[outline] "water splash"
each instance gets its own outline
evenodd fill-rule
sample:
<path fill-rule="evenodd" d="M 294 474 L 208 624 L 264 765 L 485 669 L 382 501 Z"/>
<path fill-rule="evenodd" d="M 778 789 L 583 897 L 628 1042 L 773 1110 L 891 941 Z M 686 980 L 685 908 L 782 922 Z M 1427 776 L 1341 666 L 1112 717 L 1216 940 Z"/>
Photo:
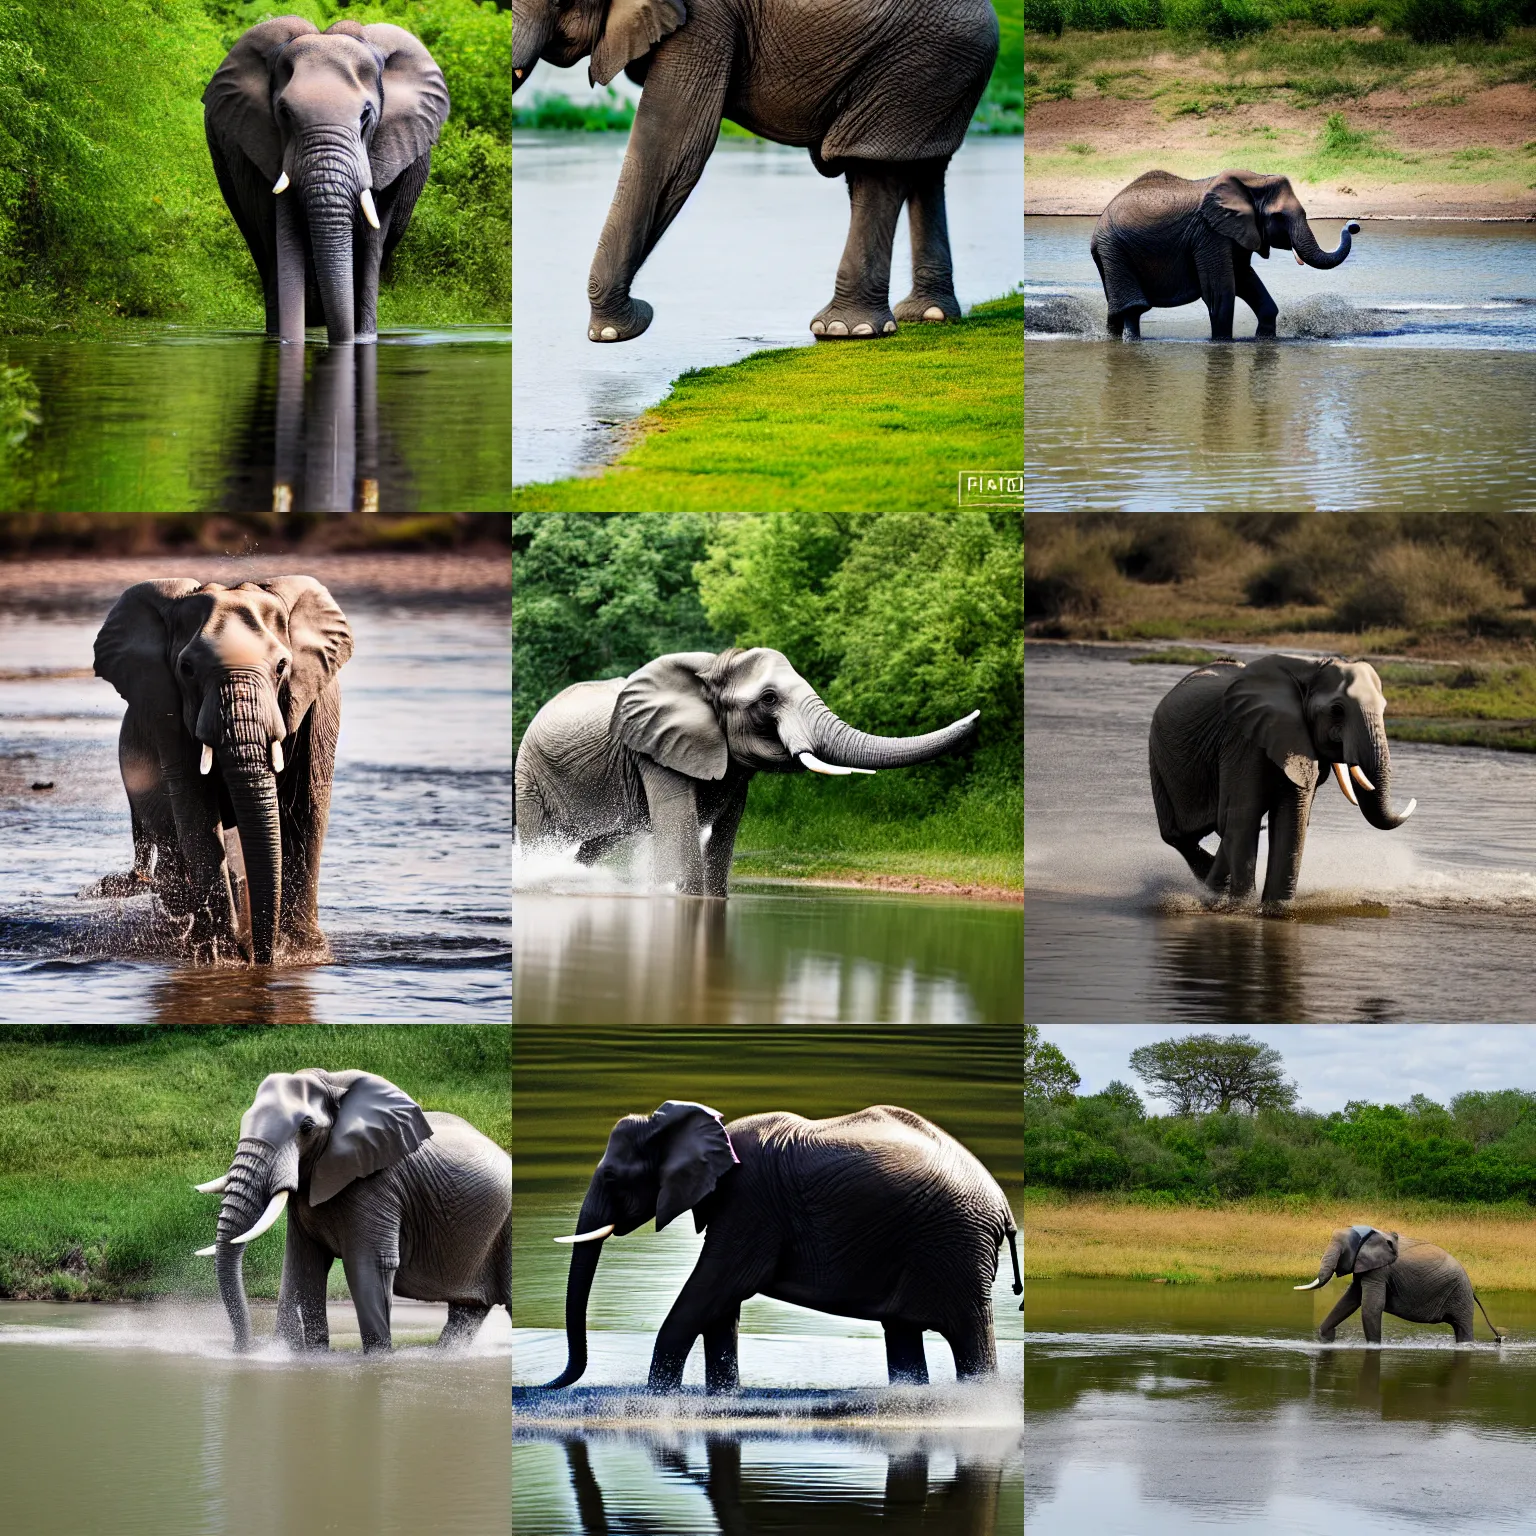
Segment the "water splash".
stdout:
<path fill-rule="evenodd" d="M 1303 339 L 1334 339 L 1353 336 L 1394 334 L 1406 329 L 1401 314 L 1382 309 L 1356 306 L 1338 295 L 1317 295 L 1286 306 L 1278 316 L 1277 331 L 1282 336 Z"/>
<path fill-rule="evenodd" d="M 1074 294 L 1058 293 L 1027 300 L 1025 308 L 1025 329 L 1027 334 L 1077 337 L 1099 339 L 1107 335 L 1102 303 L 1096 304 Z"/>

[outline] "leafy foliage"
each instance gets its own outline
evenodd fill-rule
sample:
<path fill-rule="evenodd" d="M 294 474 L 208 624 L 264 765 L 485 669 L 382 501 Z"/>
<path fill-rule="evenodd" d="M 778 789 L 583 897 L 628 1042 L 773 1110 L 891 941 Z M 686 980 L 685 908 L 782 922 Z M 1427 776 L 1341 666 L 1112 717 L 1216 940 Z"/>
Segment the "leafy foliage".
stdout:
<path fill-rule="evenodd" d="M 1536 11 L 1527 0 L 1024 0 L 1024 20 L 1027 30 L 1057 38 L 1065 31 L 1153 30 L 1161 28 L 1203 36 L 1215 42 L 1236 42 L 1287 22 L 1332 29 L 1367 27 L 1374 22 L 1422 43 L 1445 43 L 1474 38 L 1496 41 L 1512 26 L 1536 21 Z"/>
<path fill-rule="evenodd" d="M 1298 1090 L 1284 1079 L 1282 1058 L 1277 1050 L 1245 1035 L 1196 1034 L 1149 1044 L 1131 1052 L 1131 1069 L 1180 1116 L 1210 1110 L 1228 1114 L 1234 1107 L 1254 1113 L 1264 1109 L 1290 1108 L 1295 1102 Z"/>
<path fill-rule="evenodd" d="M 1038 1025 L 1024 1024 L 1024 1092 L 1026 1097 L 1041 1097 L 1060 1102 L 1070 1102 L 1080 1082 L 1080 1076 L 1058 1047 L 1049 1042 L 1040 1040 Z M 1125 1084 L 1115 1085 L 1123 1089 Z"/>

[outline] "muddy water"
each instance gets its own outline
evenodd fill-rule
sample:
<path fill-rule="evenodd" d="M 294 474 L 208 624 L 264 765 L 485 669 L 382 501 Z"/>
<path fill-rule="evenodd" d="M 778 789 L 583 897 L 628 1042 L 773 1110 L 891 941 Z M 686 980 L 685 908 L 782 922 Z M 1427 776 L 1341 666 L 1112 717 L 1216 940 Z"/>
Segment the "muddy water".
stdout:
<path fill-rule="evenodd" d="M 1029 1281 L 1025 1350 L 1027 1522 L 1030 1532 L 1056 1536 L 1090 1530 L 1109 1536 L 1172 1536 L 1200 1527 L 1257 1536 L 1332 1536 L 1347 1508 L 1349 1529 L 1377 1536 L 1429 1529 L 1452 1534 L 1528 1529 L 1531 1459 L 1536 1450 L 1536 1294 L 1495 1292 L 1484 1298 L 1494 1321 L 1514 1335 L 1504 1346 L 1450 1347 L 1449 1331 L 1384 1319 L 1384 1346 L 1364 1347 L 1357 1318 L 1341 1327 L 1335 1345 L 1321 1346 L 1311 1334 L 1344 1285 L 1300 1297 L 1284 1282 L 1157 1287 L 1129 1281 Z"/>
<path fill-rule="evenodd" d="M 1146 767 L 1147 729 L 1158 701 L 1188 668 L 1128 664 L 1129 650 L 1030 646 L 1026 664 L 1026 1014 L 1034 1022 L 1161 1022 L 1504 1021 L 1536 1019 L 1528 976 L 1536 919 L 1536 761 L 1521 754 L 1393 742 L 1394 789 L 1400 801 L 1418 798 L 1416 815 L 1394 833 L 1377 832 L 1325 781 L 1315 799 L 1296 903 L 1283 917 L 1260 917 L 1256 908 L 1211 910 L 1182 859 L 1159 840 Z"/>
<path fill-rule="evenodd" d="M 1345 264 L 1329 273 L 1298 267 L 1286 251 L 1254 266 L 1280 307 L 1280 341 L 1256 343 L 1251 312 L 1238 303 L 1235 342 L 1211 344 L 1204 305 L 1148 313 L 1140 346 L 1110 341 L 1103 330 L 1105 301 L 1088 249 L 1092 219 L 1026 219 L 1026 346 L 1031 383 L 1025 417 L 1030 504 L 1035 509 L 1199 510 L 1292 508 L 1499 511 L 1536 507 L 1536 432 L 1526 403 L 1536 389 L 1536 231 L 1529 224 L 1367 223 Z M 1322 220 L 1319 237 L 1332 245 L 1338 225 Z"/>
<path fill-rule="evenodd" d="M 76 894 L 105 873 L 129 869 L 132 856 L 128 806 L 117 764 L 117 736 L 124 705 L 110 685 L 91 676 L 92 643 L 100 620 L 0 613 L 0 1022 L 449 1022 L 505 1018 L 509 1010 L 510 682 L 507 615 L 490 607 L 430 609 L 346 605 L 357 649 L 341 674 L 342 726 L 320 891 L 320 920 L 335 956 L 334 964 L 273 969 L 188 967 L 178 963 L 149 898 L 86 902 Z"/>
<path fill-rule="evenodd" d="M 493 1312 L 470 1350 L 449 1356 L 424 1347 L 440 1329 L 447 1308 L 396 1303 L 394 1354 L 363 1360 L 350 1306 L 331 1305 L 332 1354 L 298 1359 L 267 1347 L 243 1358 L 232 1355 L 224 1314 L 216 1307 L 95 1307 L 0 1303 L 0 1476 L 6 1529 L 41 1536 L 110 1532 L 131 1536 L 260 1536 L 279 1531 L 364 1531 L 409 1536 L 425 1531 L 477 1536 L 509 1529 L 509 1334 L 505 1312 Z M 256 1328 L 270 1327 L 270 1311 L 257 1311 Z"/>

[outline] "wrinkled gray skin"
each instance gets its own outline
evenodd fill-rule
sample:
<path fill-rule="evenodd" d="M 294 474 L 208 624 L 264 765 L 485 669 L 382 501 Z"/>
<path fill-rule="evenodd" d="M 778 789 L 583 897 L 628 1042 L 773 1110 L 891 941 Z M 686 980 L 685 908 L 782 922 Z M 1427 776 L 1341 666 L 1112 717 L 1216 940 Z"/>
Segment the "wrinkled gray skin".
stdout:
<path fill-rule="evenodd" d="M 120 768 L 131 811 L 135 867 L 130 875 L 106 877 L 90 894 L 119 897 L 152 890 L 169 913 L 184 921 L 191 957 L 204 964 L 240 956 L 265 966 L 281 951 L 306 958 L 328 958 L 316 911 L 320 861 L 328 819 L 341 702 L 336 674 L 352 653 L 352 636 L 344 616 L 326 589 L 311 577 L 293 576 L 230 588 L 183 578 L 140 582 L 118 598 L 95 641 L 95 669 L 127 702 L 119 739 Z M 235 832 L 243 875 L 232 882 L 226 839 Z M 208 773 L 201 772 L 204 746 L 213 752 Z"/>
<path fill-rule="evenodd" d="M 945 213 L 943 177 L 990 75 L 999 42 L 996 16 L 986 0 L 822 0 L 812 7 L 778 0 L 568 0 L 513 0 L 514 92 L 541 58 L 563 68 L 591 55 L 590 78 L 605 85 L 622 69 L 644 87 L 619 182 L 591 269 L 589 340 L 628 341 L 648 328 L 653 310 L 629 293 L 634 276 L 687 199 L 716 142 L 722 117 L 776 142 L 807 148 L 822 175 L 846 175 L 851 204 L 850 230 L 831 301 L 810 322 L 818 338 L 880 337 L 902 322 L 958 318 Z M 909 208 L 915 287 L 893 312 L 889 304 L 889 270 L 895 226 L 904 202 Z"/>
<path fill-rule="evenodd" d="M 459 1116 L 422 1110 L 401 1088 L 371 1073 L 309 1070 L 265 1077 L 240 1125 L 240 1140 L 222 1190 L 214 1254 L 220 1290 L 239 1350 L 251 1347 L 250 1317 L 242 1279 L 244 1246 L 234 1241 L 254 1227 L 275 1195 L 288 1191 L 286 1243 L 277 1315 L 277 1336 L 296 1349 L 329 1349 L 325 1302 L 328 1273 L 340 1258 L 367 1352 L 391 1348 L 391 1295 L 450 1305 L 441 1345 L 472 1340 L 492 1305 L 510 1306 L 511 1165 L 507 1153 Z"/>
<path fill-rule="evenodd" d="M 1113 198 L 1096 223 L 1090 247 L 1105 290 L 1110 334 L 1138 338 L 1140 316 L 1153 307 L 1176 307 L 1202 299 L 1209 310 L 1212 339 L 1232 339 L 1235 298 L 1239 298 L 1255 312 L 1259 336 L 1274 336 L 1278 308 L 1250 264 L 1255 253 L 1266 260 L 1272 248 L 1293 251 L 1299 263 L 1322 269 L 1334 268 L 1348 256 L 1358 223 L 1348 223 L 1334 252 L 1323 250 L 1313 234 L 1288 178 L 1232 169 L 1202 180 L 1184 179 L 1162 171 L 1146 172 Z"/>
<path fill-rule="evenodd" d="M 1336 765 L 1335 778 L 1345 777 L 1365 819 L 1380 830 L 1394 830 L 1414 811 L 1415 800 L 1399 813 L 1391 801 L 1391 763 L 1384 725 L 1385 702 L 1376 670 L 1366 663 L 1271 654 L 1246 665 L 1226 658 L 1188 673 L 1157 705 L 1150 728 L 1149 759 L 1152 792 L 1162 839 L 1181 853 L 1194 874 L 1215 892 L 1240 901 L 1254 892 L 1260 824 L 1268 817 L 1269 857 L 1262 898 L 1266 902 L 1288 901 L 1294 896 L 1320 765 Z M 1221 836 L 1215 856 L 1198 846 L 1213 831 Z"/>
<path fill-rule="evenodd" d="M 734 842 L 752 776 L 759 771 L 805 771 L 802 752 L 833 768 L 870 771 L 924 763 L 954 750 L 971 737 L 978 713 L 924 736 L 885 739 L 859 731 L 837 718 L 778 650 L 756 648 L 715 653 L 676 653 L 658 658 L 626 678 L 574 684 L 544 705 L 531 721 L 518 750 L 515 773 L 515 820 L 525 849 L 545 839 L 580 840 L 579 860 L 589 863 L 629 834 L 654 833 L 656 879 L 686 894 L 725 897 Z M 702 830 L 709 829 L 708 845 L 701 850 Z"/>
<path fill-rule="evenodd" d="M 1359 1309 L 1367 1342 L 1380 1343 L 1382 1312 L 1418 1323 L 1452 1325 L 1457 1344 L 1473 1342 L 1474 1294 L 1470 1279 L 1460 1262 L 1437 1246 L 1421 1240 L 1368 1228 L 1343 1228 L 1334 1233 L 1321 1262 L 1316 1280 L 1297 1290 L 1319 1289 L 1336 1275 L 1353 1275 L 1352 1283 L 1322 1323 L 1318 1335 L 1323 1342 L 1333 1342 L 1338 1325 Z"/>
<path fill-rule="evenodd" d="M 235 44 L 204 91 L 205 131 L 220 189 L 255 260 L 264 291 L 267 333 L 302 344 L 306 323 L 325 323 L 330 344 L 375 341 L 379 267 L 403 236 L 428 174 L 431 149 L 450 110 L 442 72 L 416 37 L 394 25 L 339 21 L 322 34 L 306 19 L 285 15 L 250 28 Z M 378 227 L 368 221 L 364 198 L 371 198 Z M 285 175 L 289 183 L 281 193 L 273 191 Z"/>
<path fill-rule="evenodd" d="M 882 1322 L 891 1382 L 927 1382 L 922 1332 L 931 1328 L 949 1341 L 962 1380 L 996 1371 L 991 1289 L 1004 1236 L 1014 1245 L 1015 1224 L 1002 1191 L 979 1161 L 938 1127 L 902 1107 L 878 1106 L 819 1122 L 778 1111 L 722 1123 L 719 1112 L 689 1101 L 666 1101 L 653 1115 L 628 1115 L 615 1126 L 583 1201 L 575 1235 L 600 1234 L 573 1246 L 566 1301 L 568 1365 L 547 1387 L 560 1389 L 580 1379 L 587 1365 L 586 1308 L 605 1236 L 624 1237 L 654 1217 L 658 1231 L 689 1209 L 706 1239 L 698 1261 L 658 1333 L 648 1379 L 651 1391 L 676 1391 L 692 1344 L 703 1335 L 707 1390 L 730 1391 L 738 1386 L 737 1336 L 740 1305 L 756 1293 L 837 1315 Z M 1014 1249 L 1015 1294 L 1022 1293 Z"/>

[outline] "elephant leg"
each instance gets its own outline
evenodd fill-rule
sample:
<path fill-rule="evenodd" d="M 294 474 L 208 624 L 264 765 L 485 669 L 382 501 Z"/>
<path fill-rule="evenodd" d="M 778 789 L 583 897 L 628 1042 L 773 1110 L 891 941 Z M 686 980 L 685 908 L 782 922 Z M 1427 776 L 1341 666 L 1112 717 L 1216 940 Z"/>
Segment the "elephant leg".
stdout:
<path fill-rule="evenodd" d="M 1254 313 L 1258 321 L 1256 334 L 1261 337 L 1273 337 L 1276 333 L 1277 305 L 1250 264 L 1244 262 L 1236 275 L 1236 294 Z"/>
<path fill-rule="evenodd" d="M 398 1262 L 386 1259 L 374 1250 L 343 1255 L 344 1271 L 358 1321 L 365 1353 L 390 1350 L 392 1346 L 391 1319 L 391 1293 Z"/>
<path fill-rule="evenodd" d="M 889 1381 L 891 1385 L 903 1384 L 928 1385 L 929 1381 L 921 1327 L 901 1322 L 884 1321 L 882 1325 L 884 1330 Z"/>
<path fill-rule="evenodd" d="M 954 1355 L 957 1378 L 961 1380 L 973 1380 L 994 1374 L 997 1370 L 995 1341 L 990 1315 L 973 1321 L 968 1319 L 962 1324 L 941 1330 Z"/>
<path fill-rule="evenodd" d="M 576 861 L 583 865 L 590 865 L 614 847 L 623 842 L 628 834 L 622 831 L 607 833 L 588 839 L 581 844 L 576 854 Z"/>
<path fill-rule="evenodd" d="M 1271 806 L 1269 814 L 1269 850 L 1266 876 L 1262 897 L 1265 903 L 1289 901 L 1293 898 L 1298 881 L 1310 811 L 1310 793 L 1289 786 Z"/>
<path fill-rule="evenodd" d="M 656 1391 L 676 1391 L 681 1384 L 685 1363 L 695 1340 L 705 1334 L 707 1374 L 713 1338 L 718 1348 L 717 1369 L 724 1366 L 727 1335 L 723 1323 L 729 1327 L 731 1369 L 734 1373 L 735 1338 L 741 1302 L 761 1290 L 772 1275 L 778 1249 L 759 1238 L 744 1249 L 743 1243 L 716 1237 L 717 1224 L 712 1223 L 701 1255 L 658 1332 L 649 1373 L 649 1389 Z"/>
<path fill-rule="evenodd" d="M 1200 838 L 1176 835 L 1165 836 L 1164 841 L 1177 850 L 1184 858 L 1195 877 L 1202 882 L 1208 882 L 1215 862 L 1215 856 L 1201 847 Z"/>
<path fill-rule="evenodd" d="M 1338 1326 L 1360 1308 L 1362 1299 L 1361 1283 L 1357 1278 L 1352 1280 L 1348 1289 L 1325 1318 L 1319 1329 L 1319 1337 L 1323 1342 L 1332 1343 Z"/>
<path fill-rule="evenodd" d="M 1216 895 L 1224 895 L 1231 879 L 1230 862 L 1225 838 L 1219 845 L 1216 853 L 1212 858 L 1210 869 L 1206 879 L 1206 885 Z"/>
<path fill-rule="evenodd" d="M 1140 323 L 1140 316 L 1147 311 L 1143 308 L 1122 310 L 1108 317 L 1108 330 L 1112 337 L 1133 340 L 1141 340 Z"/>
<path fill-rule="evenodd" d="M 489 1306 L 476 1304 L 450 1303 L 447 1321 L 436 1345 L 441 1348 L 465 1347 L 473 1341 L 490 1310 Z"/>
<path fill-rule="evenodd" d="M 696 795 L 693 783 L 686 776 L 646 759 L 640 759 L 640 770 L 646 793 L 654 847 L 654 877 L 660 883 L 674 883 L 678 894 L 699 895 L 704 893 L 704 876 Z"/>
<path fill-rule="evenodd" d="M 749 779 L 743 778 L 711 822 L 709 839 L 704 851 L 705 895 L 725 898 L 737 831 L 746 805 Z"/>
<path fill-rule="evenodd" d="M 295 195 L 287 197 L 279 196 L 275 199 L 276 221 L 276 273 L 280 336 L 283 343 L 302 345 L 305 339 L 305 254 Z"/>
<path fill-rule="evenodd" d="M 1231 900 L 1240 901 L 1251 896 L 1255 889 L 1260 817 L 1233 814 L 1222 837 L 1220 857 L 1225 859 L 1228 867 L 1227 892 Z"/>
<path fill-rule="evenodd" d="M 1231 245 L 1225 238 L 1212 235 L 1210 240 L 1199 244 L 1195 253 L 1195 262 L 1201 296 L 1209 311 L 1212 339 L 1232 340 L 1235 303 L 1235 277 Z"/>
<path fill-rule="evenodd" d="M 1386 1278 L 1384 1272 L 1374 1271 L 1356 1282 L 1360 1288 L 1362 1325 L 1367 1342 L 1376 1345 L 1381 1343 L 1381 1323 L 1386 1297 Z"/>
<path fill-rule="evenodd" d="M 296 1216 L 290 1213 L 287 1223 L 286 1243 L 276 1320 L 276 1335 L 293 1349 L 329 1350 L 329 1339 L 326 1300 L 327 1280 L 334 1261 L 334 1256 L 306 1234 Z"/>
<path fill-rule="evenodd" d="M 709 1393 L 735 1392 L 739 1385 L 738 1343 L 740 1303 L 736 1303 L 725 1313 L 706 1325 L 703 1331 L 706 1388 Z"/>
<path fill-rule="evenodd" d="M 340 711 L 339 687 L 334 678 L 321 692 L 296 733 L 283 744 L 288 754 L 277 786 L 283 863 L 279 929 L 285 940 L 309 951 L 325 951 L 324 939 L 318 923 L 318 891 L 321 856 L 328 825 Z"/>
<path fill-rule="evenodd" d="M 911 173 L 906 203 L 912 251 L 913 287 L 908 296 L 895 306 L 894 315 L 898 322 L 939 322 L 960 317 L 961 311 L 953 286 L 952 258 L 947 230 L 944 183 L 948 160 L 921 162 Z"/>
<path fill-rule="evenodd" d="M 810 321 L 810 329 L 822 340 L 876 337 L 896 331 L 897 322 L 889 306 L 889 281 L 892 241 L 906 189 L 904 177 L 898 168 L 877 162 L 851 161 L 846 172 L 851 208 L 849 236 L 838 268 L 833 299 Z"/>

